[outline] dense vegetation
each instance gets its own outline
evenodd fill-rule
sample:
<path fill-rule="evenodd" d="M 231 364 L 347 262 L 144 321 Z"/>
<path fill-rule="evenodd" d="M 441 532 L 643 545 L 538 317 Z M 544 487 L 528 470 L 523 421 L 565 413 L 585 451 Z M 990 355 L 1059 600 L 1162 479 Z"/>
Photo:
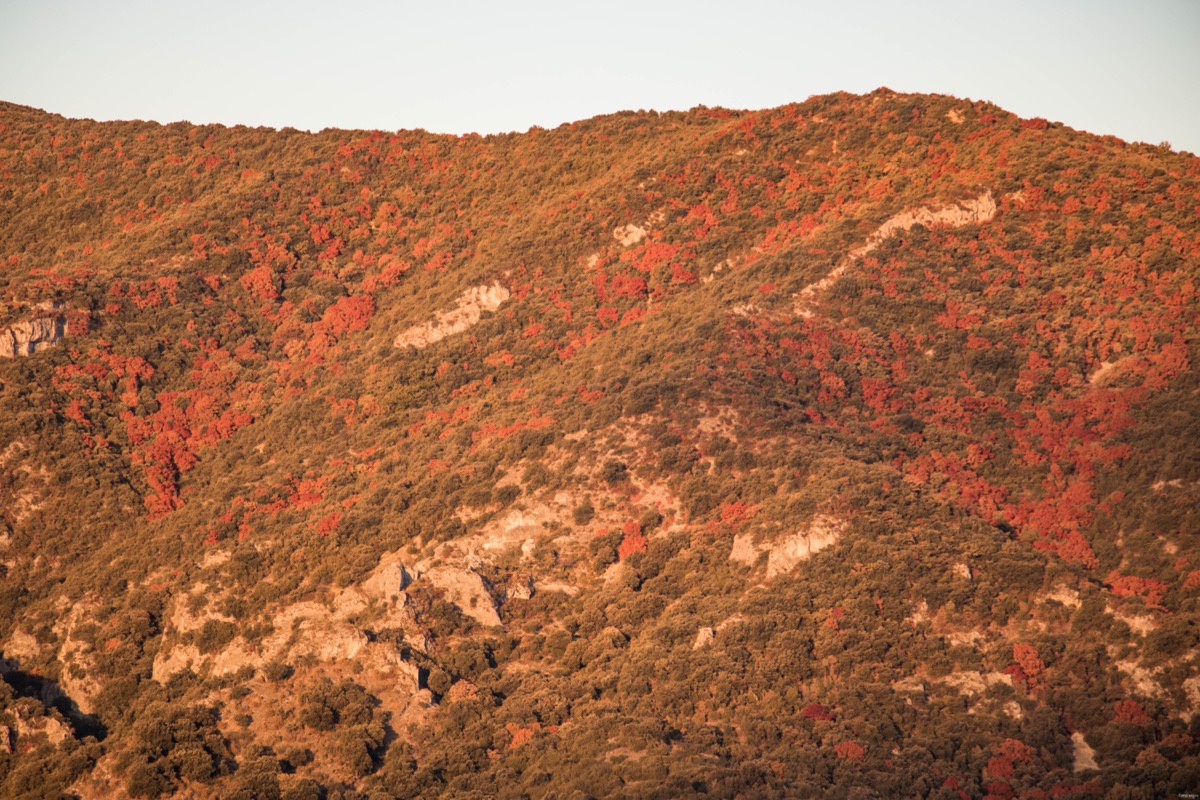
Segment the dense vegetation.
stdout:
<path fill-rule="evenodd" d="M 412 132 L 282 130 L 78 121 L 0 103 L 0 327 L 61 314 L 69 332 L 55 348 L 0 362 L 0 643 L 0 795 L 16 797 L 664 797 L 1163 797 L 1200 787 L 1200 553 L 1200 339 L 1200 159 L 1013 116 L 989 104 L 877 90 L 757 112 L 624 113 L 519 135 L 451 137 Z M 453 306 L 468 288 L 496 283 L 510 296 L 472 327 L 419 349 L 393 347 L 395 336 Z M 986 217 L 871 234 L 903 211 L 963 208 L 982 197 L 996 206 Z"/>

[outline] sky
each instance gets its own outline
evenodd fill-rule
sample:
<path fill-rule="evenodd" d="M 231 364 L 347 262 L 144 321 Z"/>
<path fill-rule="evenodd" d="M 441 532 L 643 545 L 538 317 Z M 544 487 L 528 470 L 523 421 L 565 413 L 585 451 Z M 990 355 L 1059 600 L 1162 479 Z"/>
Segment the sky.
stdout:
<path fill-rule="evenodd" d="M 767 108 L 835 91 L 868 92 L 878 87 L 987 100 L 1024 117 L 1041 116 L 1078 129 L 1200 153 L 1200 3 L 1196 0 L 953 0 L 738 1 L 611 2 L 385 2 L 381 0 L 195 1 L 0 0 L 0 99 L 73 117 L 259 125 L 317 130 L 328 128 L 422 129 L 442 133 L 523 131 L 628 109 Z"/>

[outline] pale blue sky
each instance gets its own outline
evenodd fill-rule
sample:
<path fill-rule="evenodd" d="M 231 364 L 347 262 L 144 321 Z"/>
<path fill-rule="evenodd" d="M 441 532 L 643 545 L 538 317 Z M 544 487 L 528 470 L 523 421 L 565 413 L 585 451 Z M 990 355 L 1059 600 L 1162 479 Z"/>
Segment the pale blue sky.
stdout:
<path fill-rule="evenodd" d="M 883 84 L 897 91 L 934 92 L 992 101 L 1022 116 L 1043 116 L 1081 129 L 1200 152 L 1200 3 L 1196 0 L 1009 0 L 940 2 L 773 2 L 769 0 L 666 2 L 392 2 L 348 0 L 339 4 L 310 2 L 35 0 L 0 0 L 0 98 L 74 117 L 232 123 L 303 128 L 422 128 L 438 132 L 494 132 L 546 126 L 625 109 L 686 109 L 699 104 L 737 108 L 770 107 L 833 91 L 867 92 Z"/>

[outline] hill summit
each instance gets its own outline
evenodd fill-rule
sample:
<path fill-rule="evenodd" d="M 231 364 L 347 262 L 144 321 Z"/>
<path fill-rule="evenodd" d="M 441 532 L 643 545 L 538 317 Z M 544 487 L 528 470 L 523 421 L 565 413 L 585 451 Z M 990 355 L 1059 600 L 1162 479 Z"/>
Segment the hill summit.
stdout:
<path fill-rule="evenodd" d="M 621 113 L 523 134 L 490 136 L 87 122 L 0 103 L 0 795 L 7 797 L 380 798 L 1164 797 L 1200 787 L 1200 552 L 1200 337 L 1200 158 L 1017 117 L 987 103 L 877 90 L 764 110 Z"/>

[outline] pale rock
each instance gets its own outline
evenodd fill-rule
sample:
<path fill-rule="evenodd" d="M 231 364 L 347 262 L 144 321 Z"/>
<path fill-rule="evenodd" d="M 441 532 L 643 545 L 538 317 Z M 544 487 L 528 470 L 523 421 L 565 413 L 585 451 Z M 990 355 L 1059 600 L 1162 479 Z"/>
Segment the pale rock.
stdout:
<path fill-rule="evenodd" d="M 444 591 L 447 600 L 485 627 L 496 627 L 502 624 L 487 586 L 481 576 L 469 569 L 445 566 L 431 569 L 424 577 L 434 586 Z"/>
<path fill-rule="evenodd" d="M 98 680 L 94 677 L 95 661 L 90 643 L 76 637 L 75 633 L 81 622 L 89 621 L 97 609 L 94 603 L 79 602 L 70 606 L 70 610 L 54 627 L 54 631 L 62 638 L 56 658 L 61 666 L 58 683 L 63 694 L 72 700 L 82 713 L 89 714 L 95 710 L 95 700 L 102 688 Z"/>
<path fill-rule="evenodd" d="M 758 559 L 760 552 L 754 542 L 751 533 L 740 534 L 735 535 L 729 557 L 730 561 L 751 565 Z"/>
<path fill-rule="evenodd" d="M 622 246 L 628 247 L 637 244 L 646 236 L 647 232 L 644 228 L 638 226 L 632 223 L 614 229 L 613 236 Z"/>
<path fill-rule="evenodd" d="M 825 516 L 817 516 L 806 530 L 794 534 L 772 545 L 769 551 L 767 570 L 768 578 L 791 571 L 796 566 L 816 553 L 836 543 L 847 526 L 844 522 Z"/>
<path fill-rule="evenodd" d="M 1011 687 L 1013 683 L 1012 676 L 1002 672 L 995 672 L 981 673 L 977 671 L 958 671 L 943 677 L 942 682 L 954 688 L 962 694 L 973 696 L 984 693 L 987 689 L 994 685 L 1006 685 Z"/>
<path fill-rule="evenodd" d="M 361 590 L 369 597 L 391 603 L 399 601 L 405 588 L 412 582 L 413 577 L 397 553 L 384 556 L 378 565 L 360 585 Z"/>
<path fill-rule="evenodd" d="M 32 738 L 43 734 L 51 745 L 57 745 L 74 737 L 71 729 L 61 721 L 51 716 L 35 716 L 27 714 L 19 704 L 13 710 L 15 725 L 12 732 L 18 740 L 22 738 Z M 12 738 L 10 734 L 9 739 L 11 752 Z"/>
<path fill-rule="evenodd" d="M 1088 381 L 1090 385 L 1098 387 L 1108 386 L 1124 367 L 1129 358 L 1128 357 L 1114 361 L 1102 361 L 1098 367 L 1089 374 Z"/>
<path fill-rule="evenodd" d="M 801 562 L 835 543 L 846 529 L 846 523 L 824 515 L 819 515 L 812 520 L 807 528 L 770 543 L 755 544 L 752 535 L 748 533 L 735 535 L 728 560 L 748 565 L 754 564 L 762 552 L 768 553 L 767 574 L 768 578 L 791 571 Z"/>
<path fill-rule="evenodd" d="M 204 556 L 198 561 L 199 566 L 205 569 L 223 565 L 231 560 L 232 556 L 232 551 L 225 549 L 213 549 L 205 552 Z"/>
<path fill-rule="evenodd" d="M 715 637 L 715 632 L 713 628 L 709 627 L 703 627 L 698 630 L 692 645 L 692 651 L 697 650 L 706 646 L 712 642 Z"/>
<path fill-rule="evenodd" d="M 913 675 L 894 682 L 891 685 L 894 692 L 901 693 L 915 693 L 923 696 L 927 690 L 925 684 L 918 676 Z"/>
<path fill-rule="evenodd" d="M 514 600 L 528 600 L 532 598 L 535 592 L 534 582 L 532 576 L 518 576 L 514 575 L 510 580 L 507 585 L 505 593 L 507 599 Z"/>
<path fill-rule="evenodd" d="M 1086 741 L 1082 732 L 1076 731 L 1071 736 L 1073 747 L 1073 773 L 1079 773 L 1091 770 L 1098 770 L 1098 765 L 1095 759 L 1095 751 Z"/>
<path fill-rule="evenodd" d="M 1078 591 L 1062 585 L 1053 588 L 1055 589 L 1045 595 L 1045 599 L 1057 601 L 1066 607 L 1076 609 L 1081 606 L 1081 602 Z"/>
<path fill-rule="evenodd" d="M 1189 678 L 1183 681 L 1182 686 L 1187 702 L 1187 711 L 1191 716 L 1200 713 L 1200 674 Z"/>
<path fill-rule="evenodd" d="M 471 287 L 456 298 L 454 308 L 437 312 L 433 319 L 409 328 L 395 338 L 394 343 L 395 348 L 410 347 L 419 350 L 454 334 L 462 332 L 476 325 L 482 318 L 483 313 L 497 310 L 511 297 L 511 292 L 496 281 L 491 284 Z"/>
<path fill-rule="evenodd" d="M 573 597 L 579 594 L 579 587 L 562 581 L 547 581 L 537 580 L 535 583 L 535 589 L 539 592 L 559 592 Z"/>
<path fill-rule="evenodd" d="M 3 654 L 5 658 L 11 659 L 15 658 L 21 661 L 27 661 L 35 659 L 39 656 L 41 647 L 35 637 L 19 628 L 15 628 L 3 644 Z"/>
<path fill-rule="evenodd" d="M 1023 710 L 1018 702 L 1010 700 L 1001 707 L 1001 711 L 1010 718 L 1018 721 L 1024 719 L 1024 714 Z"/>
<path fill-rule="evenodd" d="M 1142 666 L 1139 662 L 1132 659 L 1124 659 L 1114 663 L 1118 670 L 1128 676 L 1136 688 L 1138 693 L 1147 697 L 1162 697 L 1167 693 L 1151 671 Z"/>
<path fill-rule="evenodd" d="M 929 228 L 944 227 L 957 227 L 985 222 L 994 218 L 997 211 L 997 205 L 990 191 L 954 205 L 937 208 L 924 207 L 900 212 L 884 222 L 871 233 L 862 245 L 849 251 L 828 274 L 819 280 L 803 288 L 794 298 L 793 314 L 810 318 L 814 312 L 810 306 L 831 288 L 854 263 L 872 252 L 891 236 L 919 225 Z"/>
<path fill-rule="evenodd" d="M 968 564 L 963 562 L 957 562 L 952 567 L 952 572 L 956 575 L 969 582 L 971 582 L 973 578 L 972 570 Z"/>
<path fill-rule="evenodd" d="M 175 675 L 193 668 L 198 668 L 202 660 L 202 655 L 194 645 L 179 645 L 172 648 L 161 647 L 153 660 L 151 678 L 161 684 L 165 684 Z"/>
<path fill-rule="evenodd" d="M 28 356 L 47 349 L 57 344 L 67 332 L 65 317 L 41 317 L 20 322 L 0 331 L 0 357 L 13 358 L 20 356 Z"/>
<path fill-rule="evenodd" d="M 1158 626 L 1157 622 L 1152 616 L 1131 614 L 1122 611 L 1114 610 L 1110 605 L 1109 610 L 1113 617 L 1127 625 L 1131 631 L 1144 636 L 1154 632 Z"/>
<path fill-rule="evenodd" d="M 717 625 L 715 629 L 718 633 L 725 630 L 731 626 L 743 624 L 747 622 L 747 618 L 740 612 L 731 615 Z"/>

